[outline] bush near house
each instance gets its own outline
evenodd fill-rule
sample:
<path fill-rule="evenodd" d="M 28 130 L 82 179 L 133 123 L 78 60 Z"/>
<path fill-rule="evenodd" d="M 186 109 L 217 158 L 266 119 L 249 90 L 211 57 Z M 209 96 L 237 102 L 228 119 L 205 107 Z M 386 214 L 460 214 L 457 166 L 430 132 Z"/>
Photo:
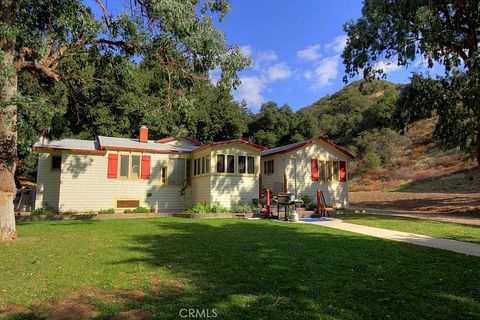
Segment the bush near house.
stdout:
<path fill-rule="evenodd" d="M 55 214 L 55 212 L 50 209 L 46 208 L 38 208 L 31 211 L 31 215 L 42 215 L 51 216 Z"/>
<path fill-rule="evenodd" d="M 133 213 L 151 213 L 151 210 L 149 208 L 143 207 L 138 207 L 134 209 L 128 209 L 124 210 L 124 213 L 128 214 Z"/>
<path fill-rule="evenodd" d="M 224 207 L 217 203 L 213 203 L 211 204 L 198 204 L 186 210 L 186 212 L 191 213 L 211 213 L 215 214 L 224 213 L 228 213 L 229 211 L 228 209 Z"/>
<path fill-rule="evenodd" d="M 107 209 L 100 209 L 98 212 L 98 214 L 115 214 L 115 209 L 111 208 Z"/>
<path fill-rule="evenodd" d="M 250 213 L 254 211 L 253 206 L 254 205 L 250 205 L 243 202 L 238 202 L 232 206 L 230 210 L 231 213 Z"/>

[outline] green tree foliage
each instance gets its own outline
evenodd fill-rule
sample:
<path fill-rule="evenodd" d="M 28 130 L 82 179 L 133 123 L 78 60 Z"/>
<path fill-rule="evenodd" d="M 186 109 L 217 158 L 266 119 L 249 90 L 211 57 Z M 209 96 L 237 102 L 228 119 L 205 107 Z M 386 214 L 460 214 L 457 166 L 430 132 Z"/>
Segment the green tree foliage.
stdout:
<path fill-rule="evenodd" d="M 463 139 L 457 144 L 471 144 L 475 146 L 472 150 L 480 166 L 480 55 L 478 50 L 480 31 L 480 0 L 456 1 L 430 1 L 420 0 L 410 1 L 396 0 L 392 1 L 374 0 L 365 0 L 363 6 L 362 15 L 359 19 L 347 22 L 344 26 L 348 39 L 343 55 L 346 73 L 345 80 L 362 72 L 365 77 L 384 75 L 384 71 L 379 68 L 377 62 L 382 59 L 395 60 L 400 66 L 406 66 L 421 55 L 427 60 L 430 68 L 436 62 L 444 65 L 447 73 L 445 81 L 460 84 L 462 96 L 453 102 L 460 100 L 463 106 L 462 112 L 452 112 L 460 110 L 451 105 L 446 112 L 450 116 L 441 118 L 447 121 L 439 125 L 447 131 L 462 132 L 462 127 L 454 127 L 462 124 L 465 116 L 470 118 L 474 128 L 471 135 L 456 136 Z M 450 118 L 457 117 L 456 121 Z"/>
<path fill-rule="evenodd" d="M 330 96 L 326 96 L 310 106 L 303 109 L 301 112 L 310 115 L 317 119 L 319 129 L 321 134 L 331 139 L 344 146 L 350 145 L 357 136 L 363 131 L 378 128 L 378 129 L 391 127 L 393 122 L 393 113 L 396 107 L 396 102 L 398 98 L 399 90 L 398 86 L 387 81 L 375 80 L 370 81 L 357 81 L 350 84 L 334 94 Z"/>
<path fill-rule="evenodd" d="M 384 164 L 387 164 L 397 157 L 405 145 L 406 143 L 406 138 L 390 128 L 385 128 L 381 129 L 375 129 L 363 131 L 359 136 L 355 138 L 350 148 L 354 152 L 357 154 L 357 158 L 361 164 L 360 168 L 368 169 L 377 167 Z"/>
<path fill-rule="evenodd" d="M 294 113 L 288 105 L 284 105 L 280 107 L 274 102 L 269 102 L 262 104 L 259 112 L 255 115 L 249 125 L 249 133 L 255 142 L 268 147 L 272 147 L 300 141 L 310 138 L 318 134 L 317 126 L 313 118 L 307 114 L 300 112 Z"/>
<path fill-rule="evenodd" d="M 398 107 L 395 116 L 397 120 L 397 124 L 400 129 L 404 129 L 408 124 L 414 121 L 432 116 L 434 114 L 438 115 L 438 120 L 435 131 L 435 136 L 441 139 L 446 146 L 457 148 L 469 158 L 475 154 L 475 132 L 476 128 L 475 117 L 472 109 L 465 106 L 465 99 L 470 96 L 470 88 L 464 74 L 456 72 L 453 76 L 441 78 L 436 80 L 417 74 L 413 75 L 411 79 L 411 83 L 402 90 L 398 103 Z"/>

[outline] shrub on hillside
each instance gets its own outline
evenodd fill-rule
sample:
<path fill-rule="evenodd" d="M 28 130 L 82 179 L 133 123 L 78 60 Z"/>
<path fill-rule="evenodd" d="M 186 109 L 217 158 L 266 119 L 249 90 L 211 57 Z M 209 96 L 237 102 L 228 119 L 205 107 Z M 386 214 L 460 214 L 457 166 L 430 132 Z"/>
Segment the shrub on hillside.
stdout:
<path fill-rule="evenodd" d="M 356 151 L 357 159 L 359 159 L 364 168 L 367 169 L 375 168 L 385 164 L 389 163 L 401 154 L 406 144 L 407 139 L 394 130 L 387 128 L 379 130 L 375 129 L 362 132 L 354 141 L 353 147 Z"/>

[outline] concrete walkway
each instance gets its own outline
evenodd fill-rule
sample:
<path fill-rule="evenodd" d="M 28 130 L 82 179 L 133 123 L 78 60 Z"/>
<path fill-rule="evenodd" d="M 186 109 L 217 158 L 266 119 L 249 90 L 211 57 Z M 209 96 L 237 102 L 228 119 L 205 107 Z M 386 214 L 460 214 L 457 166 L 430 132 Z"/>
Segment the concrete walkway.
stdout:
<path fill-rule="evenodd" d="M 459 216 L 440 214 L 433 214 L 424 212 L 416 211 L 404 211 L 385 209 L 380 209 L 364 207 L 352 206 L 349 208 L 352 210 L 365 210 L 367 214 L 381 215 L 388 216 L 395 216 L 409 218 L 418 219 L 429 220 L 462 224 L 475 225 L 480 226 L 480 217 L 473 217 Z"/>
<path fill-rule="evenodd" d="M 371 236 L 381 238 L 434 248 L 452 251 L 455 252 L 480 257 L 480 244 L 471 243 L 434 237 L 384 229 L 346 223 L 336 219 L 330 221 L 312 222 L 303 222 L 306 223 L 310 223 L 322 226 Z"/>

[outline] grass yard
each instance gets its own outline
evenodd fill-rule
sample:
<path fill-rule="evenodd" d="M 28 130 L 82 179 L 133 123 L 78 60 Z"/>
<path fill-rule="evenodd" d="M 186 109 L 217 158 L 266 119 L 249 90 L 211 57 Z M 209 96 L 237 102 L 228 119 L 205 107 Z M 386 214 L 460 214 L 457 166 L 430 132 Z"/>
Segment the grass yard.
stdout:
<path fill-rule="evenodd" d="M 366 214 L 358 214 L 348 213 L 346 214 L 338 214 L 333 216 L 349 223 L 362 225 L 400 231 L 420 234 L 430 236 L 456 240 L 476 243 L 480 243 L 480 226 L 460 224 L 447 222 L 442 222 L 427 220 L 393 216 Z"/>
<path fill-rule="evenodd" d="M 306 224 L 289 224 L 270 221 L 222 220 L 199 220 L 175 218 L 77 221 L 23 223 L 18 226 L 19 240 L 13 243 L 0 243 L 0 313 L 7 319 L 70 319 L 95 318 L 138 319 L 151 317 L 162 319 L 179 318 L 181 308 L 216 309 L 217 319 L 434 319 L 480 319 L 480 258 L 374 238 Z"/>

